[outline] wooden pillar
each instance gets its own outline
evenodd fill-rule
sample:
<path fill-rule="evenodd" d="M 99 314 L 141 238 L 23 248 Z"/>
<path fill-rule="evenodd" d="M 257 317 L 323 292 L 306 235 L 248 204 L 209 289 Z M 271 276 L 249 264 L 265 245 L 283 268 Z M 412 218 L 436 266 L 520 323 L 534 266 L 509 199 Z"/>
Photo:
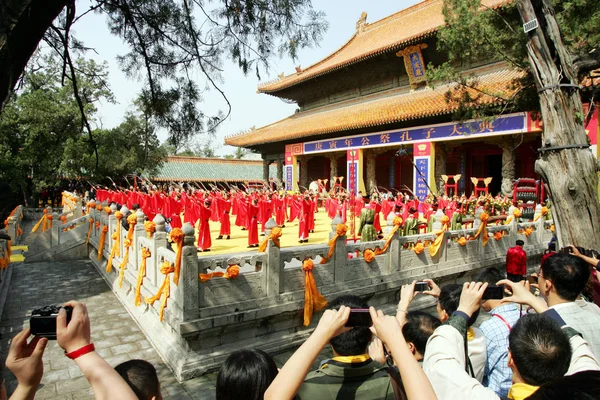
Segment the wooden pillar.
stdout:
<path fill-rule="evenodd" d="M 284 159 L 279 159 L 277 162 L 277 177 L 278 185 L 282 185 L 283 187 L 283 171 Z"/>
<path fill-rule="evenodd" d="M 439 195 L 443 195 L 445 192 L 445 183 L 441 177 L 441 175 L 446 175 L 447 173 L 446 161 L 447 157 L 447 150 L 443 143 L 437 142 L 432 144 L 435 148 L 435 184 Z"/>
<path fill-rule="evenodd" d="M 515 177 L 515 158 L 514 141 L 512 136 L 502 142 L 500 146 L 502 149 L 502 181 L 501 188 L 502 194 L 508 196 L 512 196 L 513 192 L 513 184 Z"/>
<path fill-rule="evenodd" d="M 369 150 L 365 150 L 366 154 L 367 174 L 367 193 L 370 194 L 376 190 L 377 183 L 376 178 L 376 155 L 375 150 L 371 149 Z"/>
<path fill-rule="evenodd" d="M 263 180 L 267 182 L 269 181 L 269 164 L 270 166 L 271 161 L 264 159 L 263 160 Z"/>
<path fill-rule="evenodd" d="M 300 163 L 300 186 L 305 187 L 303 188 L 308 188 L 309 183 L 308 180 L 308 161 L 310 157 L 305 155 L 301 156 L 297 156 Z"/>

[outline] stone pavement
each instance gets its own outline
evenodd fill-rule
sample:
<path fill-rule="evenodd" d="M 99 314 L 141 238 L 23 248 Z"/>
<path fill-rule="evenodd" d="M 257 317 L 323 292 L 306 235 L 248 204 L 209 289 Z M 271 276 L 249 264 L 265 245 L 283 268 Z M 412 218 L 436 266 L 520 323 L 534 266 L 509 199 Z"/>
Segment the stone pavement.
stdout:
<path fill-rule="evenodd" d="M 83 301 L 87 306 L 91 321 L 92 339 L 98 352 L 113 367 L 124 361 L 132 359 L 143 359 L 152 363 L 158 371 L 163 396 L 166 400 L 173 399 L 194 399 L 211 400 L 215 398 L 216 373 L 209 374 L 187 381 L 182 384 L 178 382 L 117 298 L 93 267 L 89 261 L 68 261 L 70 262 L 35 263 L 29 264 L 19 263 L 11 264 L 13 271 L 11 284 L 0 322 L 0 357 L 4 360 L 7 354 L 10 340 L 27 325 L 31 311 L 35 308 L 53 304 L 62 304 L 70 300 Z M 51 340 L 44 354 L 44 376 L 35 399 L 93 399 L 93 394 L 87 381 L 82 375 L 74 362 L 65 357 L 62 350 L 55 342 Z M 16 386 L 16 380 L 9 370 L 4 369 L 3 373 L 9 395 L 13 392 Z M 274 357 L 278 366 L 282 366 L 293 352 L 287 352 Z M 315 364 L 332 355 L 327 351 L 323 351 Z"/>

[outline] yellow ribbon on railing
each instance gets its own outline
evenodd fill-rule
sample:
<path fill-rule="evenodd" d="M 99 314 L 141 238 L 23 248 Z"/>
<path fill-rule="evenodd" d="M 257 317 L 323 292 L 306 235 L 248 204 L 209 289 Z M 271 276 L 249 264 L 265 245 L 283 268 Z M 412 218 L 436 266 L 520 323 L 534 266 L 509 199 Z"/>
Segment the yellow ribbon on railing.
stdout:
<path fill-rule="evenodd" d="M 368 263 L 371 263 L 375 258 L 375 252 L 371 249 L 365 249 L 363 252 L 363 256 L 364 260 Z"/>
<path fill-rule="evenodd" d="M 166 276 L 161 286 L 156 294 L 152 297 L 148 297 L 144 299 L 147 304 L 153 305 L 154 302 L 160 298 L 161 302 L 159 313 L 159 320 L 163 321 L 164 309 L 167 305 L 167 301 L 170 296 L 170 273 L 174 273 L 175 269 L 168 261 L 164 261 L 161 265 L 160 272 Z"/>
<path fill-rule="evenodd" d="M 502 239 L 503 236 L 504 238 L 505 232 L 503 231 L 496 231 L 494 234 L 494 238 L 497 242 L 498 241 Z"/>
<path fill-rule="evenodd" d="M 322 257 L 320 264 L 324 264 L 328 262 L 332 256 L 335 250 L 337 241 L 338 238 L 346 235 L 347 231 L 347 226 L 344 224 L 337 224 L 336 227 L 336 233 L 328 243 L 329 247 L 329 249 L 328 253 L 326 257 Z"/>
<path fill-rule="evenodd" d="M 513 215 L 509 216 L 505 223 L 505 225 L 507 225 L 511 223 L 514 218 L 520 218 L 522 214 L 522 211 L 518 208 L 514 208 L 513 213 Z"/>
<path fill-rule="evenodd" d="M 48 224 L 47 229 L 51 229 L 52 227 L 53 216 L 52 214 L 48 214 L 46 218 L 48 222 Z M 44 227 L 42 230 L 45 231 Z"/>
<path fill-rule="evenodd" d="M 475 240 L 482 234 L 483 247 L 487 245 L 489 239 L 487 229 L 486 230 L 488 219 L 489 221 L 489 216 L 486 212 L 482 212 L 479 218 L 482 222 L 472 240 Z"/>
<path fill-rule="evenodd" d="M 112 264 L 114 256 L 120 256 L 120 248 L 121 226 L 121 219 L 123 218 L 123 214 L 119 211 L 115 211 L 115 217 L 117 221 L 116 226 L 115 232 L 111 235 L 114 242 L 111 251 L 108 261 L 107 260 L 106 272 L 109 273 L 112 271 Z"/>
<path fill-rule="evenodd" d="M 42 232 L 45 232 L 46 228 L 47 220 L 47 216 L 48 210 L 46 209 L 43 210 L 43 215 L 39 221 L 33 227 L 31 232 L 33 233 L 37 232 L 37 231 L 43 223 Z"/>
<path fill-rule="evenodd" d="M 94 219 L 92 218 L 90 218 L 89 223 L 89 227 L 87 235 L 86 244 L 86 245 L 90 243 L 89 242 L 93 228 L 94 223 Z"/>
<path fill-rule="evenodd" d="M 67 223 L 67 219 L 66 215 L 61 215 L 59 218 L 63 224 L 66 224 Z"/>
<path fill-rule="evenodd" d="M 144 224 L 144 228 L 146 233 L 146 237 L 149 239 L 151 239 L 156 229 L 156 224 L 152 221 L 145 221 Z"/>
<path fill-rule="evenodd" d="M 274 227 L 271 231 L 270 235 L 261 243 L 258 249 L 258 252 L 263 252 L 266 250 L 267 246 L 269 240 L 273 240 L 274 244 L 278 247 L 280 247 L 280 238 L 282 235 L 282 229 L 279 227 Z"/>
<path fill-rule="evenodd" d="M 151 255 L 150 250 L 144 247 L 142 249 L 141 256 L 142 258 L 138 274 L 135 292 L 135 301 L 134 299 L 135 306 L 139 306 L 142 304 L 141 287 L 143 283 L 143 279 L 145 278 L 146 274 L 147 260 Z"/>
<path fill-rule="evenodd" d="M 398 230 L 401 226 L 403 221 L 402 218 L 397 216 L 393 221 L 394 228 L 392 230 L 384 240 L 386 242 L 382 248 L 375 248 L 375 250 L 370 249 L 366 249 L 363 252 L 363 258 L 367 263 L 371 263 L 375 258 L 375 256 L 380 255 L 386 252 L 389 246 L 394 235 Z"/>
<path fill-rule="evenodd" d="M 183 248 L 184 232 L 179 228 L 173 228 L 170 234 L 170 239 L 173 243 L 177 245 L 176 252 L 176 257 L 174 274 L 173 281 L 177 286 L 178 284 L 180 275 L 181 267 L 182 252 Z"/>
<path fill-rule="evenodd" d="M 457 243 L 463 247 L 466 246 L 467 242 L 467 240 L 464 236 L 457 239 Z"/>
<path fill-rule="evenodd" d="M 548 207 L 543 206 L 541 210 L 541 213 L 534 218 L 533 222 L 537 222 L 538 221 L 540 217 L 547 215 L 549 210 Z"/>
<path fill-rule="evenodd" d="M 209 280 L 216 277 L 223 277 L 227 279 L 233 279 L 238 277 L 240 273 L 240 266 L 236 264 L 231 264 L 233 265 L 229 265 L 225 272 L 218 271 L 206 274 L 199 274 L 200 282 L 204 283 Z"/>
<path fill-rule="evenodd" d="M 431 257 L 435 257 L 438 253 L 441 247 L 441 245 L 445 236 L 444 234 L 448 229 L 450 221 L 448 216 L 444 215 L 441 219 L 442 229 L 433 233 L 437 235 L 433 243 L 429 246 L 429 250 Z"/>
<path fill-rule="evenodd" d="M 101 226 L 101 222 L 99 220 L 97 221 L 96 221 L 95 225 L 97 230 L 99 230 Z"/>
<path fill-rule="evenodd" d="M 526 237 L 528 237 L 534 232 L 534 228 L 532 226 L 528 226 L 530 227 L 525 228 L 524 233 Z"/>
<path fill-rule="evenodd" d="M 128 233 L 124 243 L 125 250 L 125 254 L 121 263 L 119 266 L 120 271 L 119 272 L 119 288 L 122 288 L 122 285 L 124 277 L 125 270 L 128 262 L 130 248 L 132 247 L 133 243 L 133 234 L 135 225 L 137 221 L 137 216 L 133 213 L 127 217 L 127 221 L 129 225 Z"/>
<path fill-rule="evenodd" d="M 305 273 L 305 293 L 304 316 L 304 326 L 310 325 L 313 313 L 319 311 L 325 307 L 328 303 L 325 297 L 320 294 L 316 285 L 313 274 L 314 262 L 310 259 L 305 259 L 302 264 L 302 268 Z"/>
<path fill-rule="evenodd" d="M 104 246 L 105 244 L 106 235 L 108 231 L 108 226 L 106 225 L 104 226 L 103 226 L 99 242 L 98 251 L 97 260 L 101 260 Z"/>

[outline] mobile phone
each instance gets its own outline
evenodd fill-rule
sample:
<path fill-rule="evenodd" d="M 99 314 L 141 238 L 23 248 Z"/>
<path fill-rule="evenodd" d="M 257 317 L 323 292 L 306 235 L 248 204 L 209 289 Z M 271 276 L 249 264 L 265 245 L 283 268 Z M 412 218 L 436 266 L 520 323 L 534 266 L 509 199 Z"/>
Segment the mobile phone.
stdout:
<path fill-rule="evenodd" d="M 350 327 L 369 327 L 373 325 L 372 320 L 369 309 L 351 309 L 349 318 L 345 325 L 345 326 Z"/>
<path fill-rule="evenodd" d="M 529 276 L 528 275 L 527 280 L 530 284 L 537 284 L 538 282 L 538 277 L 536 276 Z"/>
<path fill-rule="evenodd" d="M 503 299 L 504 295 L 504 288 L 503 284 L 498 286 L 488 286 L 485 291 L 483 295 L 482 300 L 491 300 L 489 299 L 498 300 Z"/>
<path fill-rule="evenodd" d="M 415 287 L 415 292 L 419 292 L 428 291 L 430 290 L 430 287 L 428 283 L 423 281 L 419 281 L 421 282 L 416 282 Z"/>
<path fill-rule="evenodd" d="M 573 249 L 569 246 L 565 247 L 564 247 L 560 249 L 560 252 L 563 253 L 573 253 Z"/>

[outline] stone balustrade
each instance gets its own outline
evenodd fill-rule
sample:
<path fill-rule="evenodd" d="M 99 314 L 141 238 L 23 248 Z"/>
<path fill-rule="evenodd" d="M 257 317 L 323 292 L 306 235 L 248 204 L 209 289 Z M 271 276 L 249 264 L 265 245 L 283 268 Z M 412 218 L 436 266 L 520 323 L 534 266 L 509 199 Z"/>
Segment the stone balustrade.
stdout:
<path fill-rule="evenodd" d="M 384 241 L 347 243 L 344 236 L 337 239 L 335 251 L 327 263 L 318 264 L 329 251 L 328 244 L 316 244 L 280 249 L 270 239 L 265 252 L 246 252 L 198 257 L 193 228 L 185 223 L 180 280 L 176 286 L 170 273 L 170 295 L 163 320 L 159 322 L 160 301 L 135 307 L 134 298 L 143 247 L 150 251 L 141 292 L 144 299 L 157 293 L 166 278 L 160 271 L 163 262 L 175 264 L 176 254 L 167 241 L 164 218 L 158 214 L 154 219 L 155 233 L 149 239 L 144 229 L 145 216 L 141 210 L 137 211 L 132 244 L 125 269 L 122 287 L 118 284 L 120 268 L 125 252 L 124 241 L 128 233 L 113 215 L 93 209 L 87 217 L 100 222 L 100 228 L 93 227 L 89 242 L 89 257 L 181 381 L 217 369 L 231 351 L 245 347 L 257 347 L 274 354 L 300 344 L 308 335 L 318 320 L 318 314 L 309 328 L 303 328 L 304 282 L 305 274 L 301 267 L 303 259 L 311 258 L 315 264 L 313 271 L 318 288 L 329 299 L 344 294 L 355 294 L 369 299 L 369 304 L 377 306 L 396 305 L 399 286 L 415 279 L 431 278 L 448 281 L 472 275 L 482 267 L 503 265 L 506 252 L 518 239 L 523 239 L 532 265 L 539 258 L 551 237 L 550 222 L 542 220 L 487 227 L 489 241 L 484 247 L 482 235 L 461 245 L 458 239 L 474 237 L 476 229 L 446 231 L 439 251 L 433 258 L 426 247 L 420 255 L 415 252 L 418 243 L 432 242 L 438 235 L 431 233 L 403 237 L 396 232 L 391 238 L 388 250 L 369 263 L 363 257 L 364 250 L 384 247 Z M 227 270 L 230 265 L 240 265 L 241 274 L 233 279 L 215 277 L 203 283 L 198 275 Z M 118 229 L 121 235 L 120 256 L 114 256 L 111 273 L 106 273 L 106 265 L 114 243 L 112 235 Z M 108 231 L 98 260 L 98 249 L 102 227 L 108 225 Z M 80 218 L 68 222 L 74 224 L 88 225 Z M 387 234 L 393 229 L 392 222 L 388 219 Z M 336 224 L 331 224 L 334 236 Z"/>

